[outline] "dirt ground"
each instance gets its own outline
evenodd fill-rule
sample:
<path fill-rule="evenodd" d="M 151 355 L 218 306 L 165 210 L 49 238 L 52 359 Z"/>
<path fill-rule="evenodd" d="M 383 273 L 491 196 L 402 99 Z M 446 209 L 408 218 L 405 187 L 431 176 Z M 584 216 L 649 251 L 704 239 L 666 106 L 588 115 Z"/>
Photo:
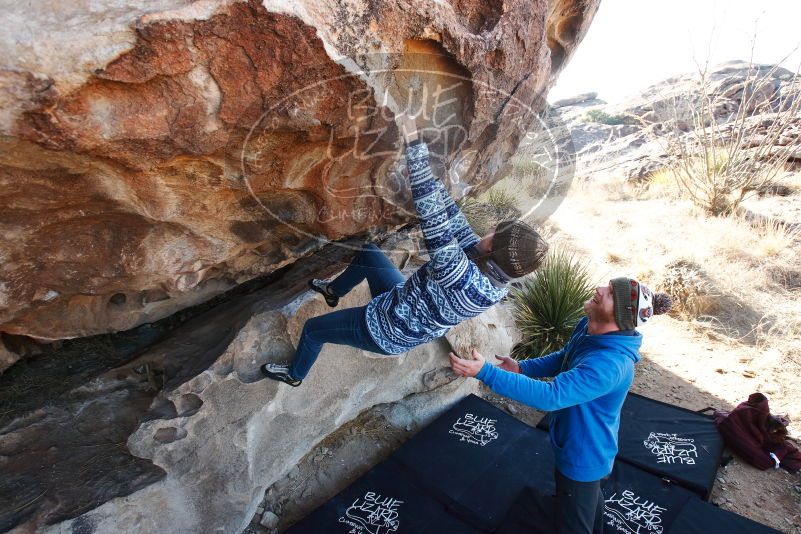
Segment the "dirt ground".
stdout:
<path fill-rule="evenodd" d="M 777 413 L 787 411 L 791 403 L 798 403 L 798 369 L 775 368 L 765 357 L 755 362 L 752 354 L 739 347 L 733 347 L 687 329 L 681 322 L 668 317 L 649 325 L 642 352 L 643 357 L 638 366 L 632 391 L 695 411 L 710 406 L 722 409 L 730 409 L 754 391 L 762 391 L 773 401 L 771 410 Z M 785 469 L 761 471 L 735 458 L 719 471 L 710 501 L 721 507 L 788 533 L 801 533 L 801 476 L 788 473 Z M 754 368 L 758 370 L 755 377 L 743 372 Z M 797 437 L 799 428 L 790 426 Z"/>

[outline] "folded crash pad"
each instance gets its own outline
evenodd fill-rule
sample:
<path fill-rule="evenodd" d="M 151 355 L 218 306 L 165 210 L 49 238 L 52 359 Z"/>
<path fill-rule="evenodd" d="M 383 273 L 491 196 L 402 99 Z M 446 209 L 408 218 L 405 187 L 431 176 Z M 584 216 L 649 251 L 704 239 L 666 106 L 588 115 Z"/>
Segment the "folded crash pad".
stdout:
<path fill-rule="evenodd" d="M 675 483 L 664 480 L 648 472 L 623 462 L 617 461 L 609 477 L 602 482 L 602 490 L 605 498 L 604 509 L 604 518 L 605 532 L 616 534 L 660 534 L 669 532 L 674 522 L 688 501 L 698 499 L 697 495 Z"/>

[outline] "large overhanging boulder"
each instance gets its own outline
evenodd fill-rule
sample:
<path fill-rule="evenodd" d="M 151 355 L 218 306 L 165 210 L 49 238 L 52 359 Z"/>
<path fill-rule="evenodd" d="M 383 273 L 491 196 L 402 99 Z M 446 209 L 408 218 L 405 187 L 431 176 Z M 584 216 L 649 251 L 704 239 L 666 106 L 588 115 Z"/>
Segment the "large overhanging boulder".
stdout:
<path fill-rule="evenodd" d="M 396 228 L 411 219 L 409 198 L 397 171 L 400 144 L 392 113 L 411 103 L 427 107 L 423 123 L 434 146 L 435 164 L 462 184 L 486 188 L 500 177 L 558 73 L 586 31 L 600 0 L 380 1 L 376 2 L 304 0 L 255 2 L 162 0 L 155 2 L 104 0 L 93 2 L 5 2 L 1 12 L 0 121 L 0 178 L 2 201 L 0 256 L 0 332 L 48 340 L 126 329 L 165 316 L 261 274 L 268 273 L 318 248 L 323 241 Z"/>

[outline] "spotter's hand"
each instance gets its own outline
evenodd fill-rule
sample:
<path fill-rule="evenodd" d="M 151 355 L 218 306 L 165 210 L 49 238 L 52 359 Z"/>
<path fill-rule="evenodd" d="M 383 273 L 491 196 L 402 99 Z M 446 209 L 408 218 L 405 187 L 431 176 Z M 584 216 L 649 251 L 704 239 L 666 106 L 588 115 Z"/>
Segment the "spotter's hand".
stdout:
<path fill-rule="evenodd" d="M 449 355 L 451 367 L 457 375 L 467 377 L 474 377 L 479 373 L 485 362 L 485 358 L 480 353 L 474 349 L 472 349 L 472 359 L 465 359 L 461 358 L 452 352 Z"/>
<path fill-rule="evenodd" d="M 497 366 L 501 369 L 515 373 L 520 373 L 520 366 L 518 362 L 514 359 L 508 356 L 504 356 L 496 355 L 496 358 L 500 360 L 500 364 Z"/>

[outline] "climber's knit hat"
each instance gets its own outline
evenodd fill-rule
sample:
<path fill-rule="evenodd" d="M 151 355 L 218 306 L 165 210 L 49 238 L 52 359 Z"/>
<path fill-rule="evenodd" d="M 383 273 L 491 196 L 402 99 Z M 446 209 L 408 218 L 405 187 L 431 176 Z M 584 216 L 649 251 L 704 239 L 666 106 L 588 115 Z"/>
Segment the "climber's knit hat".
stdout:
<path fill-rule="evenodd" d="M 653 315 L 657 315 L 665 313 L 671 308 L 672 302 L 668 294 L 662 293 L 653 293 L 643 284 L 634 279 L 626 277 L 619 277 L 611 280 L 613 293 L 615 322 L 621 330 L 631 330 L 645 322 Z"/>
<path fill-rule="evenodd" d="M 545 240 L 538 234 L 536 230 L 524 222 L 512 219 L 500 222 L 496 227 L 492 245 L 491 259 L 511 278 L 519 278 L 536 270 L 542 263 L 548 250 L 548 246 Z"/>

